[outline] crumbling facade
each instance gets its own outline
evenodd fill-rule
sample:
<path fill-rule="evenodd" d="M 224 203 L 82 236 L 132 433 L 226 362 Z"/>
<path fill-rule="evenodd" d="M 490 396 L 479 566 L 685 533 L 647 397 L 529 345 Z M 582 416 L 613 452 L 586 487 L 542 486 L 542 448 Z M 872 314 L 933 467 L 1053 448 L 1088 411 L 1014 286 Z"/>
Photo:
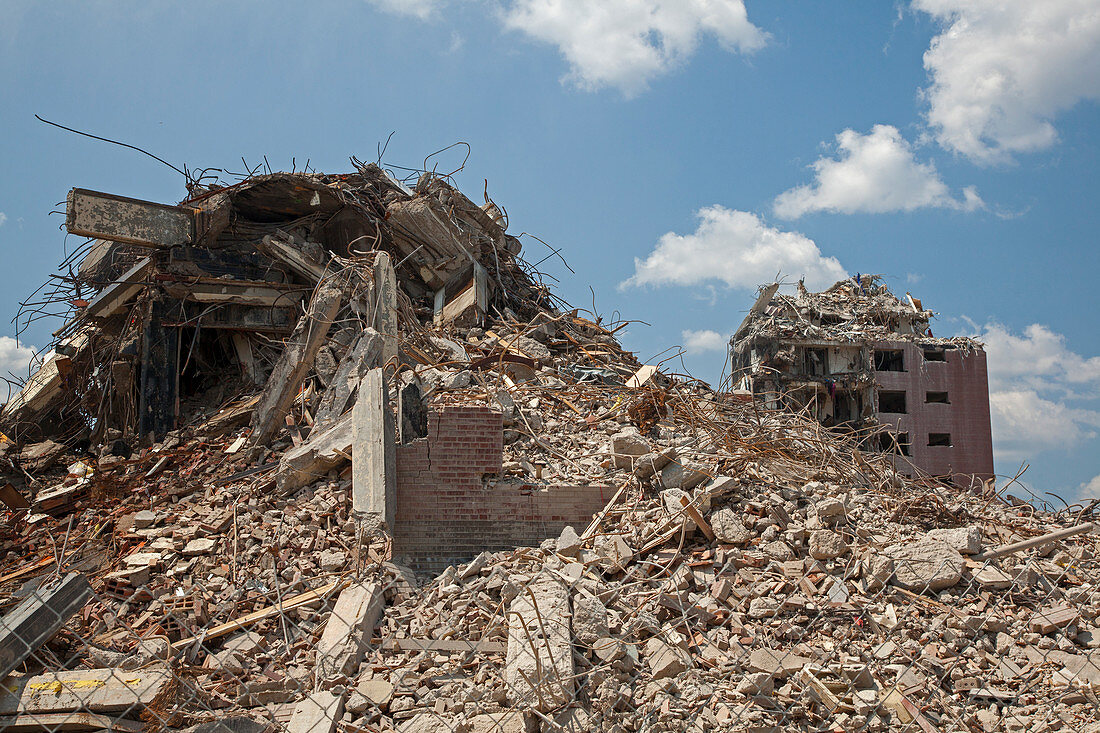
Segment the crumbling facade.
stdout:
<path fill-rule="evenodd" d="M 766 286 L 730 343 L 738 386 L 762 396 L 770 406 L 809 411 L 824 426 L 856 432 L 866 449 L 895 454 L 900 470 L 911 472 L 912 467 L 964 486 L 993 478 L 994 471 L 985 349 L 971 338 L 933 338 L 929 322 L 934 314 L 908 293 L 905 303 L 894 296 L 876 275 L 864 275 L 838 282 L 822 293 L 809 293 L 800 282 L 796 297 L 779 294 L 777 284 Z"/>

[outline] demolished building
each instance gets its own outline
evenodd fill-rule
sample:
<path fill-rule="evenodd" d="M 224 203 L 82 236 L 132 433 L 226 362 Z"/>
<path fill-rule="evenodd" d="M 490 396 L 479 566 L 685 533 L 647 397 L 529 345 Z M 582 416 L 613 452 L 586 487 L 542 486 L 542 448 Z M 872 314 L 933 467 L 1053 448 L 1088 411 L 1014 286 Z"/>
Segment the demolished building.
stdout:
<path fill-rule="evenodd" d="M 736 385 L 762 397 L 769 406 L 808 411 L 825 426 L 853 431 L 866 449 L 895 454 L 899 470 L 910 472 L 915 468 L 963 486 L 993 479 L 994 472 L 986 355 L 981 343 L 966 337 L 935 338 L 929 324 L 934 314 L 908 293 L 905 302 L 895 297 L 877 275 L 857 275 L 816 294 L 808 291 L 800 281 L 794 297 L 779 292 L 778 283 L 762 287 L 758 299 L 730 342 Z"/>
<path fill-rule="evenodd" d="M 738 398 L 638 362 L 615 338 L 620 326 L 566 305 L 539 281 L 495 204 L 475 205 L 446 180 L 426 174 L 411 189 L 369 164 L 348 175 L 276 174 L 194 189 L 177 207 L 74 190 L 69 201 L 68 229 L 93 238 L 63 296 L 74 308 L 53 355 L 3 411 L 0 579 L 0 728 L 15 733 L 40 730 L 468 733 L 558 731 L 1090 730 L 1100 709 L 1100 572 L 1091 506 L 1053 512 L 979 485 L 964 491 L 924 475 L 906 477 L 886 454 L 861 452 L 855 436 L 833 433 L 805 415 Z"/>

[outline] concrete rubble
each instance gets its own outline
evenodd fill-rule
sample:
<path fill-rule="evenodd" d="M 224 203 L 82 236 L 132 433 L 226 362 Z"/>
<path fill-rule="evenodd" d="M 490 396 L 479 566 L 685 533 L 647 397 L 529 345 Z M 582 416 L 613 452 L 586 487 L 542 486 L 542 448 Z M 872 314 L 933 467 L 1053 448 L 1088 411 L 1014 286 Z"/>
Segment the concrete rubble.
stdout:
<path fill-rule="evenodd" d="M 98 237 L 79 266 L 83 294 L 51 358 L 0 415 L 4 479 L 18 498 L 0 517 L 0 632 L 51 607 L 59 572 L 83 574 L 94 593 L 68 605 L 59 630 L 46 626 L 0 690 L 0 729 L 52 730 L 43 716 L 85 712 L 93 730 L 449 731 L 1100 731 L 1100 570 L 1090 506 L 1050 512 L 981 485 L 965 491 L 917 472 L 909 479 L 890 456 L 861 450 L 858 440 L 808 417 L 641 364 L 615 340 L 619 325 L 566 306 L 539 281 L 496 204 L 475 205 L 445 180 L 426 174 L 410 190 L 376 165 L 348 175 L 284 174 L 251 177 L 231 186 L 196 186 L 181 206 L 168 207 L 76 190 L 70 198 L 69 230 Z M 600 499 L 583 523 L 535 516 L 542 540 L 503 548 L 477 533 L 443 562 L 402 539 L 412 450 L 429 442 L 444 410 L 499 432 L 499 442 L 455 462 L 472 464 L 484 503 L 587 491 Z M 417 470 L 444 471 L 436 448 Z M 0 637 L 0 657 L 19 646 Z"/>

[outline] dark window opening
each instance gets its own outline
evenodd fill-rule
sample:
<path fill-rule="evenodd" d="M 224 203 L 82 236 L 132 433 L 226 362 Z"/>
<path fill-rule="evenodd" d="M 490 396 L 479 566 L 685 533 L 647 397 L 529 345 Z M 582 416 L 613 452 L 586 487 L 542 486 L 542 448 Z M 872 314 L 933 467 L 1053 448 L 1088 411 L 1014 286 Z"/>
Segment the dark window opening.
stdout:
<path fill-rule="evenodd" d="M 826 349 L 814 348 L 806 348 L 804 351 L 804 373 L 811 376 L 828 375 L 828 354 Z"/>
<path fill-rule="evenodd" d="M 874 366 L 876 371 L 893 371 L 900 372 L 905 371 L 904 366 L 903 350 L 874 350 Z"/>
<path fill-rule="evenodd" d="M 951 441 L 951 437 L 949 433 L 929 433 L 928 442 L 928 446 L 938 446 L 949 447 L 952 445 Z"/>
<path fill-rule="evenodd" d="M 923 349 L 924 361 L 946 362 L 946 351 L 943 349 Z"/>
<path fill-rule="evenodd" d="M 841 316 L 833 314 L 822 313 L 820 317 L 820 322 L 822 326 L 835 326 L 844 323 L 846 319 Z"/>
<path fill-rule="evenodd" d="M 881 452 L 910 456 L 910 442 L 908 433 L 896 433 L 884 432 L 878 434 L 879 448 Z"/>
<path fill-rule="evenodd" d="M 906 395 L 905 391 L 879 391 L 879 413 L 886 413 L 904 414 L 907 412 Z"/>
<path fill-rule="evenodd" d="M 926 403 L 936 403 L 949 404 L 948 392 L 930 392 L 932 391 L 926 393 Z"/>

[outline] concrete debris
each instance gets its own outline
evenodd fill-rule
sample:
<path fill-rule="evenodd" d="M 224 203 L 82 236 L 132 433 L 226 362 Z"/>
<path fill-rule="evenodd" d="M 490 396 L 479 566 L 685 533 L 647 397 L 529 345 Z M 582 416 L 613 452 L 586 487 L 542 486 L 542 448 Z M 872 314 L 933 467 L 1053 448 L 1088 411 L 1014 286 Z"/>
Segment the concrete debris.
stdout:
<path fill-rule="evenodd" d="M 718 390 L 641 363 L 615 340 L 620 325 L 569 307 L 542 284 L 496 204 L 476 205 L 444 179 L 426 173 L 410 188 L 374 164 L 347 175 L 269 174 L 226 185 L 195 184 L 177 207 L 74 190 L 70 225 L 98 239 L 61 300 L 76 304 L 50 359 L 0 413 L 0 482 L 12 487 L 0 518 L 0 626 L 34 630 L 33 639 L 7 656 L 0 727 L 30 731 L 34 716 L 73 715 L 104 729 L 382 731 L 595 731 L 1084 730 L 1097 716 L 1100 656 L 1100 569 L 1091 506 L 1056 513 L 942 473 L 930 475 L 846 432 L 814 415 L 788 411 L 759 391 Z M 903 333 L 905 344 L 963 351 L 975 345 L 927 336 L 928 311 L 892 298 L 874 278 L 791 299 L 765 288 L 739 338 L 756 381 L 785 363 L 818 364 L 822 354 L 787 352 L 782 339 L 848 339 L 888 373 L 897 354 L 874 355 L 875 340 Z M 58 575 L 77 590 L 49 623 L 39 622 Z M 837 373 L 808 379 L 823 396 Z M 860 361 L 855 377 L 876 371 Z"/>

